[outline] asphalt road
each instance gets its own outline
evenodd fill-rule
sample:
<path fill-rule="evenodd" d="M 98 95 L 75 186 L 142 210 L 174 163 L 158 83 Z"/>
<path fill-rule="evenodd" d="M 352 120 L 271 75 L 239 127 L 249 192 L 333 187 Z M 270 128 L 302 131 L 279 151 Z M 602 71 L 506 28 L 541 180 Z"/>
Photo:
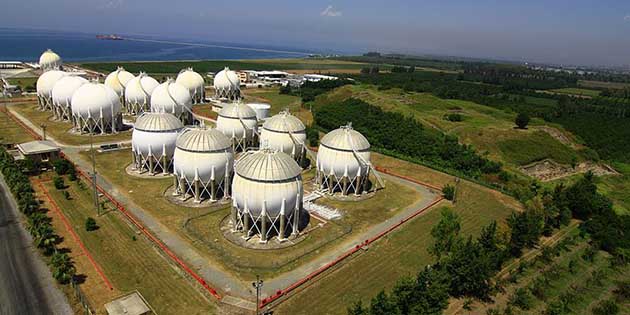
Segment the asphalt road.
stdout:
<path fill-rule="evenodd" d="M 73 314 L 72 310 L 62 292 L 55 286 L 49 269 L 38 255 L 33 246 L 31 237 L 19 222 L 16 206 L 8 191 L 3 179 L 0 177 L 0 314 Z"/>

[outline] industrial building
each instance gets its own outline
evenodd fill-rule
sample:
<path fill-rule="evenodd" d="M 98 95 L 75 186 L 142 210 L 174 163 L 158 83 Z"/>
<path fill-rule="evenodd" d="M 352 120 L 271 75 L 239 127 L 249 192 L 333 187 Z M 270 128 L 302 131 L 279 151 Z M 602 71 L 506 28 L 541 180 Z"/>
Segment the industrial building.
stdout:
<path fill-rule="evenodd" d="M 52 109 L 55 117 L 60 120 L 71 120 L 72 117 L 71 102 L 72 97 L 76 91 L 89 81 L 79 76 L 68 74 L 57 81 L 54 86 L 51 93 L 52 103 Z"/>
<path fill-rule="evenodd" d="M 256 112 L 250 107 L 243 103 L 237 102 L 227 104 L 219 111 L 216 125 L 217 129 L 230 139 L 234 152 L 241 151 L 245 151 L 249 148 L 255 146 L 257 141 L 257 132 L 258 124 Z"/>
<path fill-rule="evenodd" d="M 240 80 L 238 75 L 227 67 L 225 67 L 222 71 L 218 72 L 214 77 L 213 85 L 215 93 L 214 97 L 218 100 L 229 100 L 231 101 L 240 100 L 241 96 L 240 89 Z"/>
<path fill-rule="evenodd" d="M 302 210 L 303 186 L 301 174 L 302 169 L 290 156 L 282 152 L 266 148 L 256 151 L 245 152 L 235 164 L 235 173 L 232 185 L 232 206 L 231 221 L 233 231 L 243 233 L 243 237 L 248 239 L 257 234 L 261 243 L 266 243 L 271 237 L 276 236 L 281 241 L 286 239 L 290 235 L 297 236 L 299 232 L 300 217 Z"/>
<path fill-rule="evenodd" d="M 176 83 L 180 84 L 188 89 L 191 97 L 193 104 L 203 103 L 205 100 L 205 82 L 202 76 L 196 72 L 194 72 L 192 68 L 187 68 L 180 71 L 176 79 Z"/>
<path fill-rule="evenodd" d="M 122 121 L 121 106 L 118 94 L 110 86 L 93 81 L 84 84 L 75 91 L 71 99 L 72 119 L 75 130 L 81 133 L 115 133 L 122 129 Z"/>
<path fill-rule="evenodd" d="M 306 138 L 306 128 L 302 122 L 296 117 L 292 115 L 287 111 L 283 111 L 278 114 L 271 117 L 264 122 L 260 135 L 260 143 L 272 149 L 283 152 L 291 156 L 297 163 L 301 165 L 305 156 L 306 148 L 305 144 Z"/>
<path fill-rule="evenodd" d="M 181 120 L 184 125 L 188 125 L 193 123 L 192 108 L 192 99 L 187 88 L 175 82 L 172 78 L 168 78 L 167 81 L 159 85 L 154 89 L 150 99 L 151 105 L 151 111 L 156 112 L 166 112 L 174 115 Z"/>
<path fill-rule="evenodd" d="M 367 139 L 363 135 L 352 128 L 351 124 L 348 124 L 332 131 L 327 134 L 321 139 L 318 151 L 316 165 L 317 172 L 316 179 L 318 188 L 330 194 L 339 192 L 343 195 L 347 195 L 351 193 L 358 195 L 368 190 L 369 176 L 371 168 L 370 159 L 370 145 Z"/>
<path fill-rule="evenodd" d="M 136 119 L 132 135 L 132 154 L 133 170 L 138 173 L 148 172 L 153 175 L 159 173 L 166 174 L 170 173 L 173 165 L 173 158 L 176 145 L 176 141 L 180 131 L 185 127 L 178 118 L 169 113 L 149 112 L 145 112 Z"/>
<path fill-rule="evenodd" d="M 174 154 L 174 181 L 175 189 L 174 194 L 185 200 L 191 195 L 196 203 L 208 198 L 213 201 L 230 195 L 230 187 L 234 157 L 230 140 L 222 133 L 216 129 L 203 127 L 185 128 L 177 138 Z"/>
<path fill-rule="evenodd" d="M 144 112 L 150 110 L 150 102 L 152 93 L 159 84 L 159 82 L 142 71 L 140 74 L 129 81 L 125 88 L 125 109 L 128 114 L 136 115 Z"/>
<path fill-rule="evenodd" d="M 29 159 L 35 162 L 47 162 L 53 160 L 58 159 L 61 151 L 61 149 L 52 142 L 47 140 L 38 140 L 34 141 L 23 143 L 17 145 L 17 154 L 15 157 L 16 160 Z"/>

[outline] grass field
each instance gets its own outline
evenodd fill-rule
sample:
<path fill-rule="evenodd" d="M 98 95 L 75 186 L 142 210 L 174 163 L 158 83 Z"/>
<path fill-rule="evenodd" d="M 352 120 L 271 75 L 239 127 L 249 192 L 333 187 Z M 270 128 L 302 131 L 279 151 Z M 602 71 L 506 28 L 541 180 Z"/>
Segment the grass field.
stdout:
<path fill-rule="evenodd" d="M 597 90 L 588 89 L 582 88 L 562 88 L 560 89 L 555 89 L 549 90 L 549 91 L 560 94 L 564 94 L 582 96 L 594 97 L 598 96 L 601 92 Z"/>
<path fill-rule="evenodd" d="M 291 247 L 272 251 L 273 255 L 266 251 L 256 251 L 238 246 L 225 239 L 219 230 L 219 224 L 229 213 L 229 204 L 219 209 L 200 208 L 190 209 L 175 205 L 164 199 L 163 193 L 172 183 L 172 179 L 168 177 L 163 179 L 139 179 L 126 174 L 124 169 L 130 160 L 130 152 L 126 150 L 96 154 L 97 170 L 112 183 L 139 205 L 155 217 L 170 230 L 181 235 L 183 239 L 190 240 L 192 245 L 197 247 L 203 255 L 218 266 L 240 278 L 250 279 L 256 275 L 275 275 L 293 268 L 312 259 L 339 244 L 345 239 L 335 237 L 345 235 L 350 228 L 353 233 L 358 233 L 373 224 L 381 222 L 394 215 L 419 198 L 413 189 L 394 183 L 386 182 L 387 188 L 368 200 L 354 203 L 339 203 L 331 201 L 322 201 L 332 205 L 347 213 L 343 218 L 322 228 L 315 229 L 305 240 Z M 189 227 L 193 229 L 192 233 L 183 226 L 188 218 L 199 217 L 190 221 Z M 87 151 L 81 154 L 88 160 Z M 313 220 L 313 225 L 319 223 Z"/>
<path fill-rule="evenodd" d="M 444 132 L 457 135 L 462 142 L 473 145 L 481 154 L 487 153 L 490 158 L 514 166 L 526 164 L 530 162 L 547 158 L 557 159 L 558 162 L 570 164 L 574 158 L 579 162 L 582 158 L 573 150 L 546 133 L 531 128 L 527 130 L 519 130 L 514 128 L 514 122 L 515 114 L 467 101 L 442 99 L 427 93 L 406 93 L 398 89 L 380 91 L 371 86 L 363 85 L 344 86 L 322 97 L 317 102 L 325 102 L 331 100 L 339 100 L 350 97 L 355 97 L 380 107 L 385 110 L 398 112 L 409 116 L 413 116 L 425 125 Z M 464 118 L 462 122 L 454 122 L 444 119 L 445 114 L 458 113 Z M 533 126 L 543 124 L 542 120 L 534 119 L 529 123 Z"/>
<path fill-rule="evenodd" d="M 28 142 L 34 139 L 27 133 L 12 119 L 4 111 L 0 111 L 0 143 L 7 143 L 5 144 Z"/>
<path fill-rule="evenodd" d="M 214 312 L 215 306 L 204 299 L 159 253 L 134 230 L 123 219 L 117 211 L 110 211 L 97 217 L 92 206 L 92 198 L 88 189 L 80 189 L 75 182 L 66 181 L 71 198 L 69 201 L 64 198 L 61 191 L 55 189 L 51 181 L 45 184 L 52 197 L 67 217 L 94 258 L 99 264 L 118 292 L 124 293 L 138 289 L 159 314 L 181 313 L 188 314 L 206 314 L 210 312 Z M 90 216 L 95 218 L 99 227 L 96 231 L 87 232 L 84 228 L 85 220 Z M 103 305 L 95 305 L 98 309 L 103 310 Z"/>
<path fill-rule="evenodd" d="M 115 63 L 108 62 L 90 63 L 81 63 L 80 66 L 88 69 L 107 73 L 115 70 L 117 66 L 122 66 L 128 71 L 135 73 L 142 71 L 149 73 L 176 74 L 182 69 L 188 67 L 193 67 L 194 70 L 201 73 L 210 71 L 217 72 L 228 66 L 232 70 L 294 70 L 306 69 L 315 71 L 322 70 L 341 70 L 346 69 L 350 70 L 359 69 L 365 66 L 364 63 L 312 58 L 297 58 L 293 59 L 276 59 L 242 60 L 210 60 L 188 61 L 126 62 L 123 61 Z"/>
<path fill-rule="evenodd" d="M 366 251 L 361 252 L 336 270 L 325 275 L 319 280 L 302 289 L 276 308 L 278 314 L 346 314 L 346 308 L 359 298 L 366 302 L 380 290 L 391 288 L 400 277 L 413 275 L 424 266 L 434 261 L 426 250 L 432 241 L 430 231 L 433 225 L 439 220 L 441 207 L 452 207 L 462 218 L 462 233 L 469 235 L 477 234 L 481 228 L 494 220 L 501 222 L 515 209 L 519 209 L 518 202 L 509 197 L 463 180 L 458 187 L 458 201 L 455 205 L 445 202 L 406 224 L 385 238 L 378 241 Z M 454 182 L 452 177 L 418 165 L 398 160 L 374 153 L 372 161 L 375 165 L 393 169 L 402 174 L 439 186 Z"/>
<path fill-rule="evenodd" d="M 600 88 L 621 89 L 630 88 L 630 83 L 607 82 L 601 81 L 597 81 L 582 80 L 578 81 L 578 87 L 588 88 L 586 89 L 591 88 L 595 89 Z"/>
<path fill-rule="evenodd" d="M 72 128 L 72 124 L 67 121 L 60 121 L 50 120 L 53 115 L 51 111 L 40 111 L 37 104 L 32 104 L 9 105 L 9 108 L 14 110 L 32 122 L 36 126 L 46 125 L 46 132 L 57 140 L 69 145 L 78 145 L 89 144 L 89 136 L 74 134 L 69 132 Z M 93 138 L 95 143 L 110 141 L 122 141 L 131 139 L 131 130 L 127 130 L 117 134 L 105 135 L 98 135 Z"/>
<path fill-rule="evenodd" d="M 21 87 L 22 91 L 26 90 L 26 88 L 31 87 L 34 91 L 38 77 L 25 77 L 23 78 L 9 78 L 8 80 L 10 84 L 17 85 Z"/>

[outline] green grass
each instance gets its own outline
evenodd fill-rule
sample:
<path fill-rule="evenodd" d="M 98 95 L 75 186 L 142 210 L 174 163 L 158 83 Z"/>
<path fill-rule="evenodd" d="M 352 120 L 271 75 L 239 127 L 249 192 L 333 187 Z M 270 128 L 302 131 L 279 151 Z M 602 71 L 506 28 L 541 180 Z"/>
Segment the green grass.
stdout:
<path fill-rule="evenodd" d="M 630 164 L 614 163 L 613 166 L 621 175 L 612 175 L 599 177 L 597 181 L 597 185 L 600 192 L 601 192 L 613 201 L 614 208 L 617 213 L 620 214 L 630 215 Z"/>
<path fill-rule="evenodd" d="M 594 97 L 598 96 L 601 92 L 597 90 L 588 89 L 582 88 L 563 88 L 559 89 L 556 89 L 548 90 L 555 93 L 563 94 L 576 95 L 583 96 Z"/>
<path fill-rule="evenodd" d="M 537 131 L 532 133 L 523 133 L 522 137 L 509 139 L 497 142 L 497 146 L 502 153 L 506 161 L 518 165 L 524 165 L 545 159 L 551 159 L 559 163 L 571 165 L 574 162 L 579 161 L 579 157 L 572 149 L 553 138 L 547 133 L 542 131 Z"/>
<path fill-rule="evenodd" d="M 23 142 L 32 141 L 33 139 L 29 134 L 3 111 L 0 111 L 0 143 L 10 144 Z"/>
<path fill-rule="evenodd" d="M 80 135 L 71 133 L 72 125 L 69 121 L 60 121 L 52 120 L 53 115 L 51 111 L 40 111 L 37 104 L 32 104 L 9 105 L 9 108 L 14 110 L 32 122 L 36 126 L 46 125 L 46 132 L 57 140 L 69 145 L 77 145 L 90 144 L 89 136 L 85 135 Z M 103 135 L 98 135 L 93 138 L 95 143 L 111 141 L 122 141 L 131 139 L 131 130 L 127 130 L 117 134 Z"/>
<path fill-rule="evenodd" d="M 238 246 L 225 239 L 219 230 L 219 224 L 229 213 L 229 205 L 225 205 L 222 209 L 213 210 L 211 214 L 205 215 L 191 221 L 192 233 L 182 225 L 189 218 L 210 212 L 210 208 L 194 209 L 177 206 L 164 199 L 163 193 L 172 183 L 172 179 L 168 177 L 163 179 L 140 179 L 128 175 L 124 169 L 130 161 L 131 155 L 128 150 L 112 152 L 96 154 L 97 170 L 131 199 L 156 218 L 170 230 L 181 235 L 183 239 L 190 240 L 199 252 L 215 264 L 241 278 L 250 278 L 258 274 L 265 276 L 278 274 L 292 269 L 318 256 L 342 242 L 345 238 L 334 239 L 338 236 L 345 235 L 348 229 L 357 233 L 394 215 L 404 207 L 416 201 L 418 197 L 413 189 L 394 183 L 387 183 L 387 188 L 368 200 L 344 205 L 341 210 L 349 212 L 344 218 L 315 230 L 303 241 L 289 248 L 270 251 L 257 251 Z M 83 157 L 89 161 L 88 152 L 82 152 Z M 312 218 L 313 225 L 319 223 Z M 311 175 L 306 173 L 305 178 Z"/>
<path fill-rule="evenodd" d="M 228 66 L 231 70 L 295 70 L 303 69 L 316 70 L 347 69 L 360 69 L 366 65 L 361 63 L 331 60 L 325 59 L 297 58 L 295 59 L 274 59 L 252 60 L 210 60 L 188 61 L 170 61 L 148 62 L 127 62 L 123 61 L 114 63 L 110 62 L 86 63 L 81 63 L 80 66 L 91 70 L 103 72 L 110 72 L 115 70 L 118 66 L 122 66 L 128 71 L 135 73 L 142 71 L 149 73 L 176 74 L 182 69 L 188 67 L 192 67 L 197 71 L 202 73 L 210 71 L 217 72 Z"/>
<path fill-rule="evenodd" d="M 142 294 L 159 314 L 179 313 L 186 314 L 206 314 L 215 310 L 215 306 L 206 301 L 183 277 L 176 272 L 173 268 L 153 247 L 131 228 L 117 212 L 111 211 L 101 216 L 96 216 L 93 209 L 92 197 L 88 189 L 80 189 L 76 183 L 67 181 L 68 189 L 72 200 L 66 200 L 60 190 L 56 190 L 51 181 L 45 184 L 51 195 L 74 227 L 77 233 L 94 258 L 100 265 L 116 289 L 122 292 L 137 290 Z M 87 232 L 83 227 L 88 216 L 95 217 L 100 228 L 95 231 Z"/>
<path fill-rule="evenodd" d="M 280 304 L 276 309 L 279 314 L 346 314 L 346 308 L 359 298 L 365 303 L 382 289 L 390 289 L 400 277 L 413 275 L 428 264 L 433 263 L 433 259 L 426 250 L 432 242 L 430 231 L 432 227 L 440 218 L 440 207 L 434 207 L 422 215 L 409 222 L 394 232 L 375 243 L 367 251 L 361 252 L 336 270 L 325 275 L 304 288 L 300 289 L 286 301 Z M 517 202 L 506 196 L 463 180 L 458 187 L 458 202 L 454 205 L 445 202 L 441 203 L 442 207 L 451 207 L 462 217 L 462 234 L 467 235 L 477 235 L 482 227 L 495 220 L 503 222 L 515 207 Z M 440 186 L 453 181 L 452 177 L 421 166 L 397 160 L 378 154 L 373 161 L 377 165 L 389 168 L 397 167 L 396 171 L 405 175 Z"/>
<path fill-rule="evenodd" d="M 9 78 L 8 80 L 10 84 L 16 85 L 20 86 L 23 91 L 28 87 L 32 87 L 34 90 L 38 79 L 38 77 L 25 77 L 23 78 Z"/>

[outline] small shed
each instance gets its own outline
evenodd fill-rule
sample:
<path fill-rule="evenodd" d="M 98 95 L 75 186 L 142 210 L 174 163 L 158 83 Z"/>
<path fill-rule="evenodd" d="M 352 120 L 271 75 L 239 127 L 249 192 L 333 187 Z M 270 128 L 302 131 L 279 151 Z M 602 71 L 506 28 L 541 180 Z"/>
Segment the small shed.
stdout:
<path fill-rule="evenodd" d="M 18 150 L 19 154 L 15 159 L 23 159 L 28 158 L 34 161 L 43 162 L 47 162 L 51 160 L 58 159 L 60 152 L 60 148 L 52 142 L 47 140 L 38 140 L 19 144 L 16 146 Z"/>
<path fill-rule="evenodd" d="M 108 315 L 135 315 L 156 314 L 150 307 L 148 303 L 138 291 L 135 291 L 131 293 L 118 298 L 104 305 L 106 309 Z"/>

